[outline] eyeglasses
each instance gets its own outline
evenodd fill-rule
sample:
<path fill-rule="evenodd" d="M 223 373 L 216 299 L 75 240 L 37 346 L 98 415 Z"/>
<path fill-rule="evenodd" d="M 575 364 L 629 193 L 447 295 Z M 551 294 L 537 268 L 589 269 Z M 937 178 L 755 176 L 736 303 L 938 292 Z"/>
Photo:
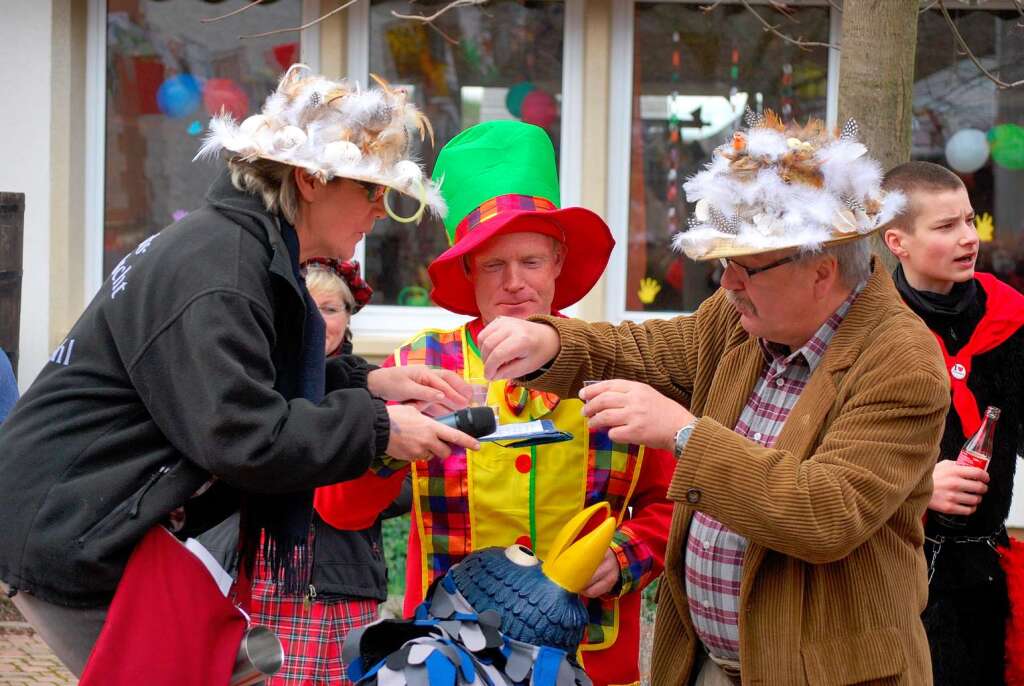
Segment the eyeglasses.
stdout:
<path fill-rule="evenodd" d="M 720 258 L 719 261 L 724 269 L 728 269 L 730 265 L 735 269 L 737 274 L 745 281 L 750 279 L 755 275 L 798 260 L 801 258 L 801 254 L 798 253 L 785 257 L 761 267 L 746 267 L 728 258 Z"/>
<path fill-rule="evenodd" d="M 382 198 L 387 188 L 385 185 L 359 180 L 351 179 L 362 187 L 367 192 L 367 200 L 370 202 L 376 202 Z"/>
<path fill-rule="evenodd" d="M 347 313 L 350 317 L 353 313 L 354 307 L 348 303 L 344 303 L 340 309 L 332 304 L 323 303 L 325 304 L 318 305 L 318 310 L 324 317 L 338 315 L 342 313 Z"/>

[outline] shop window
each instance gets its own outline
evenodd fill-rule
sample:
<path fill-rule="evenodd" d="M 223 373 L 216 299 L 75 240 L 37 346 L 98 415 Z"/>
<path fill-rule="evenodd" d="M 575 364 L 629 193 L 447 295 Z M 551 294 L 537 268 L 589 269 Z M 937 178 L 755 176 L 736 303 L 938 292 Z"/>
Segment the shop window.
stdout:
<path fill-rule="evenodd" d="M 259 108 L 286 68 L 299 59 L 298 33 L 240 40 L 241 35 L 300 25 L 302 2 L 265 2 L 238 15 L 212 23 L 201 23 L 202 18 L 221 15 L 249 4 L 244 0 L 215 1 L 187 0 L 108 0 L 106 7 L 106 95 L 103 233 L 103 275 L 108 274 L 125 254 L 146 238 L 200 205 L 221 164 L 192 162 L 210 117 L 225 108 L 241 119 Z"/>
<path fill-rule="evenodd" d="M 560 2 L 520 2 L 513 0 L 494 0 L 481 7 L 456 8 L 443 14 L 432 25 L 396 18 L 391 12 L 431 15 L 449 3 L 445 1 L 418 2 L 412 5 L 405 0 L 373 0 L 369 12 L 369 72 L 406 89 L 417 106 L 427 114 L 434 128 L 434 141 L 420 144 L 417 154 L 429 174 L 441 147 L 465 128 L 484 121 L 518 118 L 545 128 L 559 153 L 562 123 L 561 114 L 565 5 Z M 400 224 L 390 219 L 378 221 L 365 242 L 365 275 L 375 290 L 374 303 L 415 307 L 432 305 L 427 265 L 449 246 L 441 221 L 431 217 L 418 225 Z M 394 203 L 399 214 L 412 214 L 417 204 L 411 199 L 401 199 Z"/>
<path fill-rule="evenodd" d="M 690 209 L 681 185 L 709 160 L 711 152 L 743 124 L 743 114 L 748 107 L 757 112 L 770 108 L 786 119 L 825 118 L 829 50 L 823 47 L 800 48 L 763 29 L 755 16 L 741 4 L 723 2 L 707 12 L 702 4 L 662 3 L 636 3 L 633 12 L 633 63 L 628 166 L 628 204 L 627 231 L 624 260 L 611 267 L 625 270 L 625 278 L 616 278 L 618 303 L 611 309 L 618 312 L 691 312 L 716 289 L 720 273 L 717 263 L 694 263 L 671 248 L 672 236 L 686 227 Z M 789 5 L 789 18 L 780 16 L 768 5 L 756 9 L 788 32 L 809 41 L 828 43 L 830 22 L 829 7 Z"/>
<path fill-rule="evenodd" d="M 919 19 L 913 106 L 912 157 L 945 165 L 959 174 L 969 190 L 982 245 L 977 269 L 992 273 L 1024 292 L 1024 102 L 1019 88 L 1005 91 L 983 75 L 975 64 L 961 51 L 948 24 L 938 10 L 923 12 Z M 1020 16 L 1015 10 L 997 11 L 956 11 L 951 14 L 959 30 L 983 66 L 1009 83 L 1024 78 L 1024 32 L 1020 25 Z"/>

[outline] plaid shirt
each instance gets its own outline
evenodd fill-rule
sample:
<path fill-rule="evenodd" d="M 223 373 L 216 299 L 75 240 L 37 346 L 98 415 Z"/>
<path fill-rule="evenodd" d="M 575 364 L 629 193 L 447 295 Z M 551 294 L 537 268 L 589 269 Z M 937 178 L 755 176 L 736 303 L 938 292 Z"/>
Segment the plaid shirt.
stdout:
<path fill-rule="evenodd" d="M 696 510 L 690 524 L 685 561 L 685 581 L 691 617 L 699 638 L 715 657 L 739 660 L 739 597 L 743 563 L 748 541 L 705 513 Z M 847 299 L 825 322 L 804 346 L 791 353 L 783 346 L 759 340 L 765 359 L 765 365 L 734 429 L 739 434 L 765 447 L 771 447 L 780 433 L 788 415 L 823 356 L 828 345 L 863 285 L 853 291 Z"/>

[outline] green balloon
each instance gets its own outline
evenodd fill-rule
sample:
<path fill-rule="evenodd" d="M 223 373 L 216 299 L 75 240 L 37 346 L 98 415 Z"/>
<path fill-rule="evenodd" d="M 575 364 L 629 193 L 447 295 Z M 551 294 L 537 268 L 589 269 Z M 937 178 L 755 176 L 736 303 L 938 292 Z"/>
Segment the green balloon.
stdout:
<path fill-rule="evenodd" d="M 522 105 L 524 98 L 537 87 L 529 81 L 523 81 L 514 85 L 507 91 L 506 100 L 506 106 L 510 113 L 517 118 L 521 118 L 522 114 Z"/>
<path fill-rule="evenodd" d="M 990 147 L 990 153 L 993 160 L 1002 167 L 1013 170 L 1024 170 L 1024 128 L 1016 124 L 1008 123 L 996 126 L 988 131 L 987 136 Z"/>

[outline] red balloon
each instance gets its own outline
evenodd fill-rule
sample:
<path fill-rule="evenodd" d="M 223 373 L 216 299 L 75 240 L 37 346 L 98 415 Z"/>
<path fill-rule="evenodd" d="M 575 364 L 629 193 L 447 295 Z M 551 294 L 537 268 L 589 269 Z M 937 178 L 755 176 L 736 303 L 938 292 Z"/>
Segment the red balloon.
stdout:
<path fill-rule="evenodd" d="M 559 115 L 558 105 L 553 96 L 545 91 L 538 88 L 531 91 L 524 97 L 521 105 L 522 121 L 533 124 L 545 129 L 552 125 Z"/>
<path fill-rule="evenodd" d="M 212 78 L 207 80 L 203 92 L 203 100 L 205 108 L 212 117 L 221 114 L 222 110 L 234 117 L 236 121 L 242 121 L 248 115 L 249 105 L 249 98 L 242 88 L 232 80 L 224 78 Z"/>

